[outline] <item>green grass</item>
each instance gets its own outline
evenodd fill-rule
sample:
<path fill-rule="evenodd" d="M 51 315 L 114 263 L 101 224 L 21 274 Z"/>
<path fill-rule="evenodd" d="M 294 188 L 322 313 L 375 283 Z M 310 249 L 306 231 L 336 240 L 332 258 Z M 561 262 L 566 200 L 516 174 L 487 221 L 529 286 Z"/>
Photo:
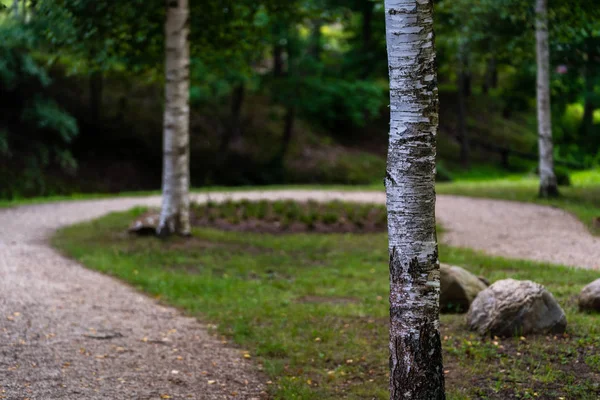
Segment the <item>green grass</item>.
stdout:
<path fill-rule="evenodd" d="M 99 220 L 61 229 L 53 239 L 55 246 L 89 267 L 117 277 L 145 292 L 217 326 L 217 332 L 230 338 L 243 350 L 249 351 L 253 361 L 261 364 L 272 383 L 269 387 L 271 395 L 278 399 L 387 399 L 388 276 L 386 235 L 382 234 L 361 235 L 319 234 L 262 235 L 204 229 L 195 230 L 193 238 L 162 241 L 154 238 L 130 237 L 123 233 L 129 222 L 145 210 L 137 209 L 129 212 L 112 214 Z M 463 266 L 494 281 L 502 278 L 531 279 L 546 285 L 565 309 L 569 322 L 567 335 L 563 337 L 537 337 L 498 339 L 480 337 L 466 330 L 463 315 L 443 315 L 441 324 L 449 399 L 491 398 L 596 399 L 600 394 L 600 328 L 596 316 L 578 313 L 575 298 L 583 286 L 600 276 L 599 272 L 489 257 L 476 252 L 442 246 L 440 250 L 442 261 Z"/>
<path fill-rule="evenodd" d="M 536 177 L 532 177 L 520 175 L 508 175 L 501 178 L 488 179 L 478 178 L 471 180 L 467 179 L 448 183 L 441 183 L 435 186 L 438 194 L 449 194 L 473 197 L 478 197 L 529 202 L 561 208 L 573 214 L 578 218 L 595 234 L 600 234 L 600 229 L 592 224 L 593 218 L 600 217 L 600 169 L 576 172 L 571 174 L 572 186 L 559 188 L 561 194 L 560 198 L 545 200 L 537 197 L 539 183 Z"/>

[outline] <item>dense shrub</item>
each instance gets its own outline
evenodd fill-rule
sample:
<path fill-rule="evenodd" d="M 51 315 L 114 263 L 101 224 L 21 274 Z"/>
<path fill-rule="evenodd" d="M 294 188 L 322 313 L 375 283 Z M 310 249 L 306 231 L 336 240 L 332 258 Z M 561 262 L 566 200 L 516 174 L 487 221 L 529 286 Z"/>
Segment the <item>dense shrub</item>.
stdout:
<path fill-rule="evenodd" d="M 36 47 L 35 36 L 28 25 L 14 24 L 7 20 L 0 27 L 0 108 L 10 111 L 0 114 L 0 169 L 5 170 L 10 166 L 14 170 L 20 171 L 20 176 L 9 175 L 5 176 L 0 196 L 9 198 L 34 193 L 44 193 L 45 182 L 43 176 L 43 169 L 54 165 L 65 170 L 72 170 L 77 166 L 69 150 L 69 144 L 78 132 L 76 120 L 47 95 L 47 89 L 50 83 L 50 79 L 46 71 L 34 57 L 33 52 Z"/>
<path fill-rule="evenodd" d="M 564 167 L 558 166 L 556 167 L 555 168 L 555 173 L 557 180 L 557 184 L 560 186 L 570 186 L 571 184 L 570 173 L 568 169 Z"/>

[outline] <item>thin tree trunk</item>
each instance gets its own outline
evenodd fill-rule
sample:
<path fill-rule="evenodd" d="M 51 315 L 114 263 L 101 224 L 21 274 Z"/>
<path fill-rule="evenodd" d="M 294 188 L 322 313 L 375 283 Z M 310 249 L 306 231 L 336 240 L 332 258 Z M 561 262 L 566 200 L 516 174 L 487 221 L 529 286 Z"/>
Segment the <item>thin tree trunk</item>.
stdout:
<path fill-rule="evenodd" d="M 372 25 L 375 2 L 369 0 L 363 1 L 362 16 L 362 51 L 364 59 L 364 65 L 361 72 L 361 78 L 365 79 L 373 72 L 370 64 L 371 55 L 372 51 L 371 47 L 372 39 Z"/>
<path fill-rule="evenodd" d="M 14 17 L 18 19 L 19 17 L 19 0 L 13 0 L 12 11 Z"/>
<path fill-rule="evenodd" d="M 167 17 L 165 29 L 166 37 L 166 78 L 164 128 L 163 185 L 163 197 L 161 214 L 157 234 L 162 236 L 171 234 L 190 235 L 189 206 L 189 65 L 190 64 L 188 35 L 189 31 L 188 23 L 189 15 L 188 0 L 166 0 Z"/>
<path fill-rule="evenodd" d="M 593 125 L 593 117 L 595 110 L 595 106 L 590 96 L 591 95 L 593 96 L 593 92 L 589 94 L 586 94 L 584 105 L 584 112 L 580 129 L 580 135 L 583 137 L 590 137 L 592 133 Z"/>
<path fill-rule="evenodd" d="M 29 5 L 29 11 L 28 22 L 30 22 L 36 16 L 37 0 L 30 0 Z"/>
<path fill-rule="evenodd" d="M 373 14 L 375 2 L 368 0 L 363 2 L 362 19 L 362 30 L 363 50 L 368 51 L 370 50 L 372 35 L 372 26 Z"/>
<path fill-rule="evenodd" d="M 556 177 L 554 171 L 552 133 L 550 99 L 550 69 L 548 35 L 548 23 L 547 0 L 536 0 L 536 35 L 537 69 L 537 106 L 538 128 L 539 163 L 540 181 L 539 196 L 545 198 L 558 196 L 558 190 Z"/>
<path fill-rule="evenodd" d="M 470 97 L 472 93 L 472 77 L 471 72 L 467 69 L 466 68 L 463 72 L 464 76 L 463 77 L 463 92 L 465 96 L 466 97 Z"/>
<path fill-rule="evenodd" d="M 496 58 L 493 54 L 488 61 L 485 74 L 483 87 L 482 88 L 483 93 L 486 94 L 488 93 L 489 89 L 496 88 L 498 79 L 497 64 Z"/>
<path fill-rule="evenodd" d="M 585 83 L 585 87 L 584 112 L 580 129 L 580 134 L 582 138 L 590 138 L 593 127 L 593 116 L 595 109 L 595 105 L 593 101 L 594 91 L 595 86 L 594 83 L 595 74 L 594 73 L 595 61 L 593 49 L 593 43 L 591 39 L 588 39 L 587 61 L 585 67 L 584 75 Z"/>
<path fill-rule="evenodd" d="M 439 323 L 439 267 L 435 217 L 435 146 L 438 127 L 438 99 L 433 28 L 433 2 L 418 0 L 385 0 L 386 29 L 390 84 L 390 130 L 386 180 L 390 264 L 390 400 L 407 399 L 432 400 L 445 399 L 444 381 Z"/>
<path fill-rule="evenodd" d="M 311 38 L 311 43 L 309 48 L 309 52 L 315 60 L 319 60 L 321 55 L 322 47 L 322 33 L 321 35 L 322 21 L 318 19 L 314 21 L 313 20 Z"/>
<path fill-rule="evenodd" d="M 467 82 L 469 73 L 468 70 L 468 59 L 466 53 L 466 47 L 464 43 L 461 43 L 459 50 L 459 68 L 457 89 L 458 99 L 457 105 L 458 109 L 458 133 L 460 144 L 460 160 L 463 167 L 468 169 L 470 162 L 470 153 L 466 118 L 467 120 L 467 113 L 466 98 L 468 95 L 467 90 L 468 92 Z"/>
<path fill-rule="evenodd" d="M 93 124 L 98 124 L 100 120 L 102 111 L 103 87 L 103 73 L 100 71 L 94 71 L 90 76 L 89 84 L 90 86 L 90 95 L 89 102 L 90 118 Z"/>
<path fill-rule="evenodd" d="M 293 136 L 294 125 L 295 119 L 295 111 L 294 107 L 290 107 L 286 110 L 286 114 L 284 120 L 284 128 L 282 140 L 282 145 L 279 157 L 282 163 L 289 149 L 290 144 Z"/>
<path fill-rule="evenodd" d="M 275 77 L 279 77 L 283 75 L 284 66 L 283 65 L 283 54 L 284 48 L 283 46 L 279 44 L 275 44 L 273 50 L 273 64 L 274 62 L 273 74 Z"/>
<path fill-rule="evenodd" d="M 231 98 L 231 113 L 230 117 L 231 119 L 229 127 L 226 130 L 220 145 L 219 153 L 223 156 L 225 152 L 229 149 L 231 142 L 240 139 L 242 135 L 241 126 L 241 113 L 245 95 L 245 85 L 241 83 L 234 87 Z"/>

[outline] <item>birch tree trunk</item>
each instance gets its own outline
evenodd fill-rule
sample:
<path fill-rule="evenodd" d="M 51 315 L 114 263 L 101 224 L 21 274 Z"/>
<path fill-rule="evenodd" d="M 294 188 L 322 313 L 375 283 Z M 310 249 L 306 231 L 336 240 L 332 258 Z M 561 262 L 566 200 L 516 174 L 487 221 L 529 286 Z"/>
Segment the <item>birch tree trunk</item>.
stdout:
<path fill-rule="evenodd" d="M 386 180 L 386 189 L 388 214 L 390 287 L 390 400 L 405 399 L 434 400 L 445 399 L 441 344 L 439 329 L 439 301 L 440 281 L 435 216 L 435 147 L 438 124 L 438 98 L 433 27 L 433 0 L 385 0 L 386 30 L 390 85 L 390 128 Z"/>
<path fill-rule="evenodd" d="M 587 38 L 586 43 L 587 50 L 586 51 L 586 63 L 584 67 L 584 88 L 585 92 L 584 97 L 584 112 L 579 131 L 581 137 L 590 143 L 590 144 L 594 142 L 592 135 L 593 133 L 593 117 L 595 110 L 594 98 L 595 80 L 597 73 L 597 61 L 595 55 L 596 52 L 594 44 L 591 38 Z"/>
<path fill-rule="evenodd" d="M 536 42 L 537 64 L 537 107 L 538 129 L 539 165 L 540 183 L 539 196 L 544 198 L 551 197 L 556 197 L 558 194 L 557 182 L 554 171 L 553 151 L 551 117 L 550 102 L 550 69 L 548 37 L 548 21 L 547 0 L 536 0 Z"/>
<path fill-rule="evenodd" d="M 166 77 L 165 103 L 163 139 L 163 194 L 161 214 L 157 234 L 161 236 L 171 234 L 190 235 L 189 208 L 189 61 L 188 22 L 189 15 L 188 0 L 166 0 L 166 65 L 165 69 Z"/>
<path fill-rule="evenodd" d="M 13 0 L 12 9 L 13 16 L 16 18 L 19 18 L 19 0 Z"/>
<path fill-rule="evenodd" d="M 460 144 L 460 159 L 461 163 L 464 168 L 469 168 L 470 164 L 470 150 L 467 126 L 467 108 L 466 99 L 468 95 L 468 91 L 467 84 L 469 72 L 469 64 L 466 43 L 462 42 L 459 46 L 458 62 L 459 66 L 457 89 L 457 103 L 458 111 L 457 120 L 458 124 L 457 128 Z"/>

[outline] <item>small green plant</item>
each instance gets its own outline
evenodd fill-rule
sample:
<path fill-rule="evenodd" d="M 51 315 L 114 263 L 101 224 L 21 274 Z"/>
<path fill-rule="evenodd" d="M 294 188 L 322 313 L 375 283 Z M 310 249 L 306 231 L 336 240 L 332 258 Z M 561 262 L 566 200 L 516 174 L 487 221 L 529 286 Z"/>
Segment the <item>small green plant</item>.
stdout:
<path fill-rule="evenodd" d="M 560 166 L 556 166 L 558 167 L 555 167 L 555 175 L 557 180 L 557 184 L 560 186 L 571 186 L 571 184 L 570 171 L 566 168 Z"/>
<path fill-rule="evenodd" d="M 284 229 L 289 229 L 291 222 L 289 218 L 285 217 L 284 216 L 281 220 L 281 227 Z"/>
<path fill-rule="evenodd" d="M 329 225 L 334 224 L 339 221 L 339 215 L 332 211 L 328 211 L 324 213 L 322 217 L 322 220 L 324 223 Z"/>
<path fill-rule="evenodd" d="M 272 208 L 274 215 L 279 217 L 280 216 L 284 214 L 286 208 L 286 204 L 282 201 L 276 201 L 272 203 Z"/>
<path fill-rule="evenodd" d="M 335 230 L 342 232 L 351 232 L 360 231 L 368 227 L 374 227 L 373 219 L 377 217 L 385 219 L 386 212 L 385 207 L 336 201 L 327 203 L 312 202 L 296 202 L 291 200 L 270 202 L 266 201 L 235 201 L 227 200 L 220 203 L 214 203 L 209 205 L 192 205 L 192 209 L 196 216 L 195 223 L 199 225 L 212 225 L 217 221 L 226 221 L 230 224 L 237 225 L 243 222 L 254 221 L 251 225 L 244 224 L 244 230 L 248 229 L 273 233 L 279 229 L 286 230 L 294 225 L 295 230 L 318 231 L 328 224 L 327 232 L 332 232 L 331 225 L 336 225 Z M 383 230 L 383 223 L 375 228 Z"/>
<path fill-rule="evenodd" d="M 293 221 L 297 220 L 301 217 L 302 213 L 302 211 L 300 207 L 299 207 L 297 203 L 289 203 L 286 208 L 285 215 L 287 218 Z"/>
<path fill-rule="evenodd" d="M 269 203 L 263 200 L 258 203 L 257 206 L 256 212 L 256 216 L 259 220 L 263 220 L 267 218 L 269 211 Z"/>

